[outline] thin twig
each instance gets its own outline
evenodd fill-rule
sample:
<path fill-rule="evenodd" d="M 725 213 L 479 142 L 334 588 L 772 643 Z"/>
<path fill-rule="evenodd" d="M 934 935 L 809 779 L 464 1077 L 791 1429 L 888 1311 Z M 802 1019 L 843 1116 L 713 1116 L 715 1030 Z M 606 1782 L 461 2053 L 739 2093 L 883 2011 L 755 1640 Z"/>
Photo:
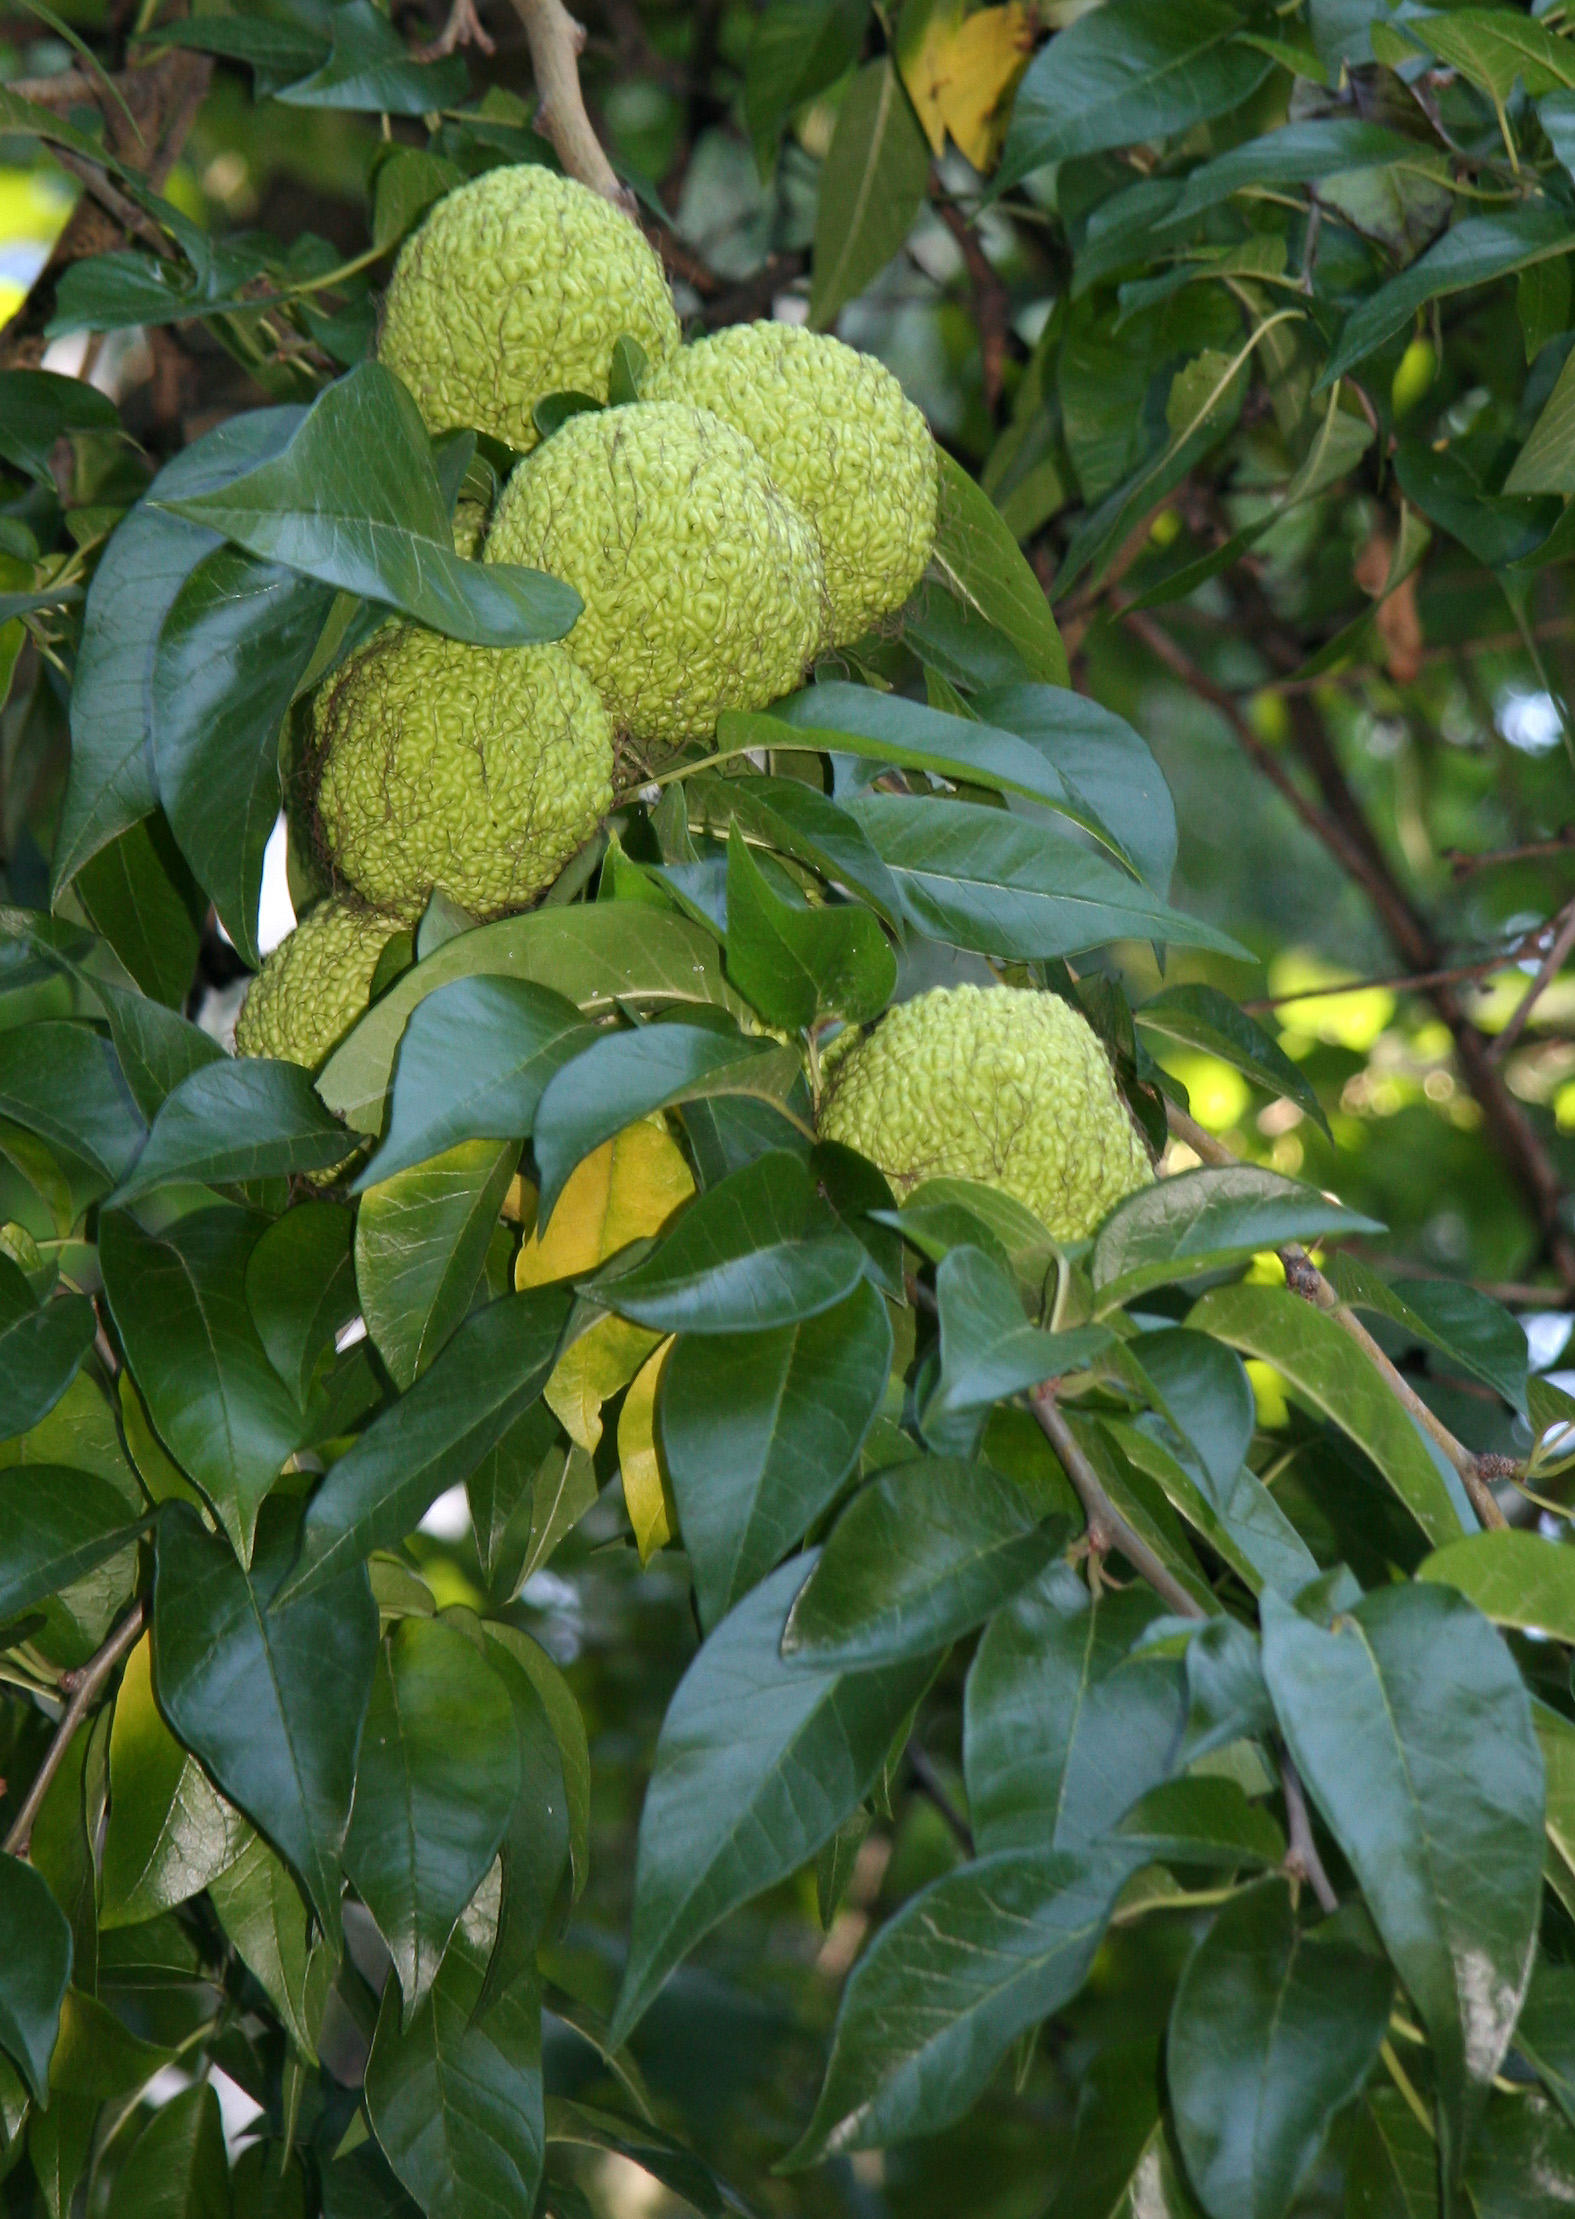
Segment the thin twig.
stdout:
<path fill-rule="evenodd" d="M 1446 848 L 1442 853 L 1457 881 L 1483 869 L 1566 853 L 1575 847 L 1575 825 L 1565 825 L 1553 836 L 1500 850 L 1478 853 Z"/>
<path fill-rule="evenodd" d="M 61 1676 L 61 1691 L 69 1691 L 69 1702 L 39 1769 L 2 1846 L 4 1853 L 25 1857 L 39 1809 L 77 1730 L 112 1673 L 140 1637 L 146 1618 L 145 1604 L 140 1599 L 84 1667 Z"/>
<path fill-rule="evenodd" d="M 1011 301 L 1009 291 L 993 266 L 970 220 L 949 199 L 936 194 L 931 203 L 962 253 L 970 288 L 979 339 L 983 397 L 987 411 L 993 418 L 1001 397 L 1009 346 Z"/>
<path fill-rule="evenodd" d="M 1560 971 L 1575 944 L 1575 901 L 1567 903 L 1554 922 L 1554 936 L 1536 974 L 1508 1022 L 1487 1051 L 1491 1059 L 1497 1062 L 1507 1055 L 1524 1030 L 1536 1003 Z"/>
<path fill-rule="evenodd" d="M 1330 1915 L 1338 1909 L 1338 1898 L 1330 1882 L 1314 1839 L 1306 1797 L 1299 1773 L 1288 1752 L 1282 1751 L 1280 1761 L 1281 1780 L 1287 1816 L 1288 1848 L 1284 1868 L 1291 1876 L 1307 1880 L 1323 1912 Z"/>
<path fill-rule="evenodd" d="M 460 47 L 474 45 L 484 54 L 491 56 L 495 51 L 495 42 L 481 24 L 474 0 L 451 0 L 450 10 L 444 26 L 435 38 L 417 50 L 415 59 L 426 62 L 452 55 Z"/>
<path fill-rule="evenodd" d="M 567 174 L 585 184 L 633 216 L 635 200 L 613 170 L 591 124 L 580 84 L 577 60 L 585 45 L 585 30 L 558 0 L 511 0 L 525 31 L 539 101 L 535 126 L 551 141 Z"/>
<path fill-rule="evenodd" d="M 905 1753 L 917 1790 L 938 1812 L 966 1856 L 971 1859 L 975 1853 L 974 1837 L 967 1822 L 952 1801 L 932 1761 L 915 1736 L 907 1743 Z"/>
<path fill-rule="evenodd" d="M 1081 1501 L 1087 1517 L 1089 1545 L 1102 1554 L 1112 1548 L 1117 1549 L 1175 1613 L 1196 1619 L 1206 1615 L 1203 1607 L 1126 1520 L 1112 1502 L 1057 1403 L 1053 1381 L 1033 1390 L 1030 1399 L 1035 1415 Z"/>
<path fill-rule="evenodd" d="M 1330 1317 L 1358 1345 L 1404 1409 L 1440 1447 L 1458 1473 L 1484 1527 L 1503 1527 L 1506 1521 L 1476 1455 L 1463 1445 L 1416 1393 L 1298 1243 L 1286 1242 L 1278 1248 L 1289 1288 Z M 1174 1104 L 1166 1103 L 1170 1131 L 1205 1163 L 1220 1167 L 1234 1167 L 1241 1161 L 1230 1149 Z"/>

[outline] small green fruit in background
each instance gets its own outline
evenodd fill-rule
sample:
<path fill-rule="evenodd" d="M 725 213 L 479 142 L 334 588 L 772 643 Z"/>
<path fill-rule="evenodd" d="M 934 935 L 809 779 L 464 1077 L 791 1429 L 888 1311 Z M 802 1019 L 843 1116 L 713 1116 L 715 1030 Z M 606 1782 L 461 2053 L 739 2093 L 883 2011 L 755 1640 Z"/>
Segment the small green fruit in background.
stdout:
<path fill-rule="evenodd" d="M 1436 374 L 1437 362 L 1435 350 L 1430 340 L 1416 336 L 1408 345 L 1394 373 L 1391 385 L 1391 405 L 1396 418 L 1403 416 L 1419 403 L 1432 386 Z"/>
<path fill-rule="evenodd" d="M 1117 1090 L 1105 1051 L 1084 1018 L 1051 993 L 969 985 L 933 990 L 893 1008 L 869 1034 L 827 1054 L 827 1092 L 820 1116 L 821 1136 L 856 1149 L 880 1167 L 900 1196 L 928 1178 L 965 1178 L 992 1185 L 1026 1205 L 1060 1241 L 1088 1235 L 1118 1201 L 1153 1179 L 1149 1160 Z"/>
<path fill-rule="evenodd" d="M 400 927 L 397 921 L 344 896 L 332 896 L 315 905 L 266 958 L 245 999 L 235 1028 L 238 1054 L 275 1057 L 314 1069 L 367 1006 L 376 965 L 385 945 Z"/>
<path fill-rule="evenodd" d="M 826 588 L 815 529 L 773 481 L 755 448 L 715 414 L 681 404 L 643 403 L 574 416 L 513 472 L 488 533 L 484 559 L 542 569 L 576 587 L 585 605 L 565 644 L 598 688 L 615 725 L 638 740 L 671 743 L 710 736 L 722 709 L 756 710 L 798 686 L 824 632 Z"/>
<path fill-rule="evenodd" d="M 612 798 L 613 745 L 610 722 L 590 680 L 560 644 L 497 650 L 457 642 L 416 626 L 402 625 L 385 630 L 322 689 L 314 709 L 318 827 L 336 872 L 367 900 L 410 917 L 421 909 L 435 886 L 476 915 L 492 915 L 533 902 L 593 831 Z"/>
<path fill-rule="evenodd" d="M 753 443 L 778 486 L 804 511 L 819 532 L 825 568 L 831 643 L 848 644 L 905 601 L 928 562 L 936 532 L 938 474 L 935 448 L 927 423 L 886 367 L 831 336 L 781 322 L 759 322 L 721 330 L 672 356 L 649 376 L 641 398 L 687 402 L 715 412 Z"/>
<path fill-rule="evenodd" d="M 680 345 L 679 327 L 660 261 L 634 222 L 590 188 L 534 164 L 494 168 L 445 196 L 400 251 L 387 296 L 378 357 L 410 387 L 431 432 L 470 426 L 525 452 L 537 443 L 532 407 L 547 394 L 575 389 L 605 401 L 614 342 L 628 333 L 657 364 Z"/>

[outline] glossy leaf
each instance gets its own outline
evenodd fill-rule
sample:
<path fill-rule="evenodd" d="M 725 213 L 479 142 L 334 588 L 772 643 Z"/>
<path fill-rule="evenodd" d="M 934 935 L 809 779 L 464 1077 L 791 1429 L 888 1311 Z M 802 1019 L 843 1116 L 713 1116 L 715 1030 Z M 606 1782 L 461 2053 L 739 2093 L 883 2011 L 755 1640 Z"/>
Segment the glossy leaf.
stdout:
<path fill-rule="evenodd" d="M 1287 1240 L 1307 1240 L 1322 1232 L 1374 1233 L 1384 1228 L 1326 1199 L 1314 1189 L 1258 1166 L 1237 1165 L 1184 1172 L 1140 1190 L 1117 1207 L 1097 1234 L 1090 1268 L 1104 1307 L 1116 1307 L 1144 1289 L 1219 1268 Z"/>
<path fill-rule="evenodd" d="M 847 1298 L 863 1275 L 863 1246 L 815 1203 L 804 1162 L 783 1152 L 773 1152 L 750 1162 L 696 1200 L 643 1264 L 595 1283 L 596 1296 L 622 1315 L 660 1332 L 721 1333 L 758 1332 L 795 1324 L 828 1311 Z"/>
<path fill-rule="evenodd" d="M 554 1073 L 596 1037 L 573 1004 L 538 984 L 512 978 L 473 976 L 452 980 L 415 1005 L 400 1041 L 388 1121 L 382 1144 L 355 1184 L 360 1191 L 468 1140 L 523 1140 L 530 1135 L 542 1091 Z"/>
<path fill-rule="evenodd" d="M 1042 1570 L 1065 1542 L 1066 1521 L 1043 1517 L 1021 1488 L 984 1465 L 942 1456 L 907 1460 L 872 1480 L 842 1513 L 788 1615 L 782 1643 L 784 1657 L 849 1668 L 923 1658 L 971 1630 Z"/>
<path fill-rule="evenodd" d="M 1561 212 L 1550 205 L 1532 203 L 1503 212 L 1466 218 L 1449 229 L 1429 250 L 1363 302 L 1349 316 L 1320 383 L 1327 384 L 1352 369 L 1406 326 L 1420 306 L 1568 251 L 1568 230 Z"/>
<path fill-rule="evenodd" d="M 218 1185 L 325 1170 L 342 1161 L 352 1143 L 342 1127 L 323 1107 L 306 1072 L 297 1065 L 263 1058 L 209 1062 L 178 1083 L 159 1108 L 141 1154 L 113 1200 L 121 1207 L 162 1185 L 183 1181 Z"/>
<path fill-rule="evenodd" d="M 999 1400 L 1096 1364 L 1113 1341 L 1104 1327 L 1088 1326 L 1061 1333 L 1046 1333 L 1028 1324 L 1014 1285 L 982 1249 L 966 1244 L 950 1249 L 937 1268 L 935 1285 L 940 1337 L 940 1364 L 936 1383 L 921 1417 L 925 1437 L 936 1449 L 965 1455 L 972 1448 L 987 1410 Z"/>
<path fill-rule="evenodd" d="M 930 151 L 892 60 L 884 57 L 860 70 L 842 104 L 822 175 L 815 235 L 810 321 L 818 329 L 831 329 L 842 306 L 870 282 L 901 247 L 922 199 L 929 177 Z"/>
<path fill-rule="evenodd" d="M 1190 1325 L 1274 1366 L 1298 1392 L 1352 1438 L 1372 1460 L 1425 1535 L 1438 1545 L 1453 1539 L 1476 1521 L 1452 1468 L 1436 1455 L 1363 1353 L 1332 1319 L 1282 1288 L 1246 1285 L 1213 1290 L 1190 1313 Z"/>
<path fill-rule="evenodd" d="M 225 1540 L 207 1535 L 192 1510 L 172 1503 L 161 1514 L 153 1602 L 153 1674 L 160 1706 L 182 1741 L 197 1753 L 222 1790 L 278 1846 L 300 1877 L 327 1932 L 337 1933 L 341 1854 L 350 1813 L 357 1750 L 376 1657 L 377 1615 L 363 1569 L 358 1564 L 292 1604 L 278 1600 L 295 1542 L 293 1523 L 280 1516 L 264 1522 L 250 1574 L 237 1564 Z"/>
<path fill-rule="evenodd" d="M 572 587 L 515 565 L 469 563 L 454 555 L 448 511 L 434 470 L 429 441 L 415 404 L 394 375 L 378 363 L 363 363 L 319 396 L 279 453 L 213 491 L 176 495 L 159 487 L 160 505 L 231 540 L 268 563 L 285 565 L 340 590 L 389 604 L 432 629 L 475 644 L 508 647 L 557 638 L 570 628 L 581 607 Z"/>
<path fill-rule="evenodd" d="M 664 1720 L 642 1816 L 630 1951 L 609 2040 L 619 2047 L 649 2006 L 669 1974 L 704 1934 L 736 1906 L 793 1872 L 819 1849 L 863 1798 L 885 1758 L 892 1737 L 929 1677 L 929 1660 L 852 1674 L 785 1661 L 779 1649 L 787 1612 L 811 1558 L 789 1562 L 747 1596 L 710 1635 L 679 1685 Z"/>
<path fill-rule="evenodd" d="M 1140 1796 L 1168 1776 L 1184 1715 L 1180 1672 L 1173 1661 L 1129 1655 L 1138 1636 L 1160 1611 L 1147 1591 L 1104 1592 L 1096 1601 L 1069 1567 L 1053 1565 L 996 1616 L 979 1643 L 967 1681 L 964 1750 L 970 1817 L 980 1849 L 1084 1848 L 1102 1836 Z"/>
<path fill-rule="evenodd" d="M 24 1463 L 0 1471 L 0 1623 L 11 1620 L 63 1588 L 67 1588 L 125 1548 L 140 1524 L 121 1490 L 97 1474 L 72 1467 Z"/>
<path fill-rule="evenodd" d="M 600 1038 L 550 1080 L 539 1098 L 534 1127 L 534 1149 L 541 1179 L 538 1221 L 547 1223 L 575 1165 L 626 1127 L 662 1109 L 719 1096 L 746 1096 L 781 1107 L 800 1073 L 797 1054 L 770 1041 L 675 1022 L 645 1026 Z"/>
<path fill-rule="evenodd" d="M 101 1193 L 124 1175 L 143 1143 L 145 1127 L 115 1061 L 109 1042 L 81 1024 L 47 1021 L 0 1033 L 0 1115 L 80 1164 Z"/>
<path fill-rule="evenodd" d="M 1083 1985 L 1104 1932 L 1116 1894 L 1141 1853 L 1108 1847 L 1102 1851 L 1004 1850 L 961 1866 L 921 1891 L 884 1927 L 848 1983 L 838 2017 L 826 2079 L 813 2118 L 787 2164 L 938 2130 L 961 2115 L 981 2090 L 1012 2039 L 1064 2004 Z"/>
<path fill-rule="evenodd" d="M 262 1228 L 260 1220 L 241 1209 L 213 1208 L 178 1219 L 161 1235 L 149 1234 L 125 1211 L 106 1215 L 100 1231 L 100 1256 L 109 1303 L 134 1376 L 162 1439 L 209 1500 L 242 1562 L 249 1561 L 259 1507 L 301 1437 L 301 1411 L 267 1357 L 246 1302 L 247 1264 Z"/>
<path fill-rule="evenodd" d="M 729 842 L 727 873 L 728 926 L 726 963 L 734 983 L 747 995 L 768 1023 L 785 1029 L 807 1029 L 824 1015 L 837 1014 L 854 1023 L 869 1021 L 883 1009 L 896 983 L 896 959 L 876 918 L 862 906 L 833 904 L 814 909 L 788 902 L 772 888 L 735 827 Z"/>
<path fill-rule="evenodd" d="M 465 1141 L 376 1185 L 363 1195 L 355 1224 L 355 1283 L 370 1337 L 397 1384 L 404 1389 L 432 1363 L 470 1307 L 498 1214 L 517 1166 L 518 1152 L 514 1142 Z"/>
<path fill-rule="evenodd" d="M 1387 2032 L 1395 1982 L 1385 1959 L 1326 1929 L 1302 1930 L 1284 1882 L 1276 1877 L 1224 1905 L 1187 1963 L 1170 2016 L 1166 2073 L 1187 2171 L 1212 2219 L 1283 2219 L 1316 2159 L 1334 2117 L 1363 2087 Z"/>
<path fill-rule="evenodd" d="M 1225 1061 L 1272 1094 L 1292 1102 L 1326 1133 L 1330 1129 L 1314 1089 L 1274 1038 L 1216 988 L 1203 984 L 1172 986 L 1149 998 L 1133 1013 L 1139 1025 Z"/>
<path fill-rule="evenodd" d="M 794 1544 L 840 1491 L 886 1392 L 893 1338 L 884 1301 L 864 1279 L 842 1302 L 812 1318 L 761 1332 L 679 1337 L 663 1374 L 658 1413 L 662 1446 L 692 1569 L 701 1624 L 709 1631 Z"/>
<path fill-rule="evenodd" d="M 1543 1638 L 1568 1642 L 1575 1639 L 1575 1551 L 1569 1552 L 1535 1532 L 1509 1528 L 1467 1535 L 1433 1551 L 1417 1569 L 1416 1578 L 1441 1583 L 1457 1591 L 1494 1623 L 1524 1629 Z"/>
<path fill-rule="evenodd" d="M 334 1343 L 335 1334 L 356 1315 L 357 1301 L 352 1254 L 352 1220 L 349 1210 L 327 1201 L 298 1204 L 269 1226 L 252 1250 L 246 1268 L 246 1299 L 256 1328 L 270 1361 L 300 1403 L 304 1402 L 317 1362 Z"/>
<path fill-rule="evenodd" d="M 1446 1356 L 1454 1366 L 1489 1386 L 1524 1417 L 1527 1410 L 1527 1346 L 1525 1329 L 1509 1310 L 1476 1289 L 1450 1280 L 1407 1279 L 1403 1291 L 1390 1286 L 1365 1261 L 1343 1250 L 1330 1257 L 1330 1282 L 1349 1305 L 1385 1317 Z"/>
<path fill-rule="evenodd" d="M 1470 2120 L 1506 2051 L 1529 1977 L 1540 1902 L 1544 1777 L 1524 1687 L 1498 1636 L 1469 1604 L 1444 1588 L 1398 1586 L 1365 1598 L 1326 1630 L 1271 1594 L 1263 1596 L 1264 1668 L 1280 1724 L 1305 1783 L 1362 1886 L 1368 1908 L 1433 2044 L 1439 2086 L 1441 2143 L 1446 2173 L 1458 2171 Z M 1479 1884 L 1486 1868 L 1495 1874 L 1491 1890 Z"/>
<path fill-rule="evenodd" d="M 332 1467 L 309 1503 L 302 1523 L 300 1564 L 284 1585 L 282 1601 L 288 1603 L 339 1580 L 375 1548 L 398 1545 L 444 1489 L 459 1484 L 539 1396 L 549 1374 L 568 1309 L 568 1298 L 554 1290 L 540 1290 L 485 1304 L 465 1319 L 432 1367 L 400 1399 L 379 1416 Z"/>
<path fill-rule="evenodd" d="M 95 1324 L 91 1303 L 81 1296 L 67 1293 L 38 1304 L 24 1276 L 8 1256 L 0 1255 L 0 1439 L 24 1434 L 55 1406 L 76 1374 L 94 1340 Z"/>
<path fill-rule="evenodd" d="M 72 1959 L 72 1932 L 41 1875 L 15 1856 L 0 1852 L 0 2023 L 0 2046 L 20 2070 L 36 2101 L 47 2102 L 50 2063 Z"/>
<path fill-rule="evenodd" d="M 101 1926 L 107 1929 L 140 1923 L 194 1896 L 234 1863 L 252 1837 L 250 1825 L 212 1786 L 198 1761 L 175 1740 L 158 1709 L 153 1695 L 150 1639 L 144 1635 L 128 1657 L 116 1697 L 109 1751 L 110 1811 L 103 1847 Z"/>
<path fill-rule="evenodd" d="M 211 2083 L 199 2082 L 178 2092 L 154 2112 L 131 2146 L 115 2179 L 108 2207 L 114 2219 L 229 2219 L 231 2204 L 223 2121 L 218 2098 Z"/>

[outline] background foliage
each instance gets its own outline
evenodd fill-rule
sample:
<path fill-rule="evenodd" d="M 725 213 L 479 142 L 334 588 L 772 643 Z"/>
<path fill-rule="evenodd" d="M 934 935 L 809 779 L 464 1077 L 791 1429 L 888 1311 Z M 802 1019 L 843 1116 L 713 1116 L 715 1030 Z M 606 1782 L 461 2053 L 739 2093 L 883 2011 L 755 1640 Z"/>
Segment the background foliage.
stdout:
<path fill-rule="evenodd" d="M 0 1771 L 0 2199 L 21 2215 L 493 2213 L 1048 2214 L 1543 2214 L 1575 2199 L 1575 1609 L 1559 1365 L 1575 1283 L 1569 509 L 1575 486 L 1575 42 L 1561 9 L 1296 0 L 597 6 L 582 67 L 592 114 L 697 327 L 795 313 L 883 356 L 946 447 L 938 559 L 899 624 L 718 745 L 756 752 L 623 801 L 537 913 L 480 927 L 438 900 L 319 1079 L 221 1054 L 246 970 L 279 927 L 279 730 L 371 604 L 494 643 L 562 629 L 562 607 L 445 555 L 448 510 L 509 458 L 421 436 L 370 354 L 389 254 L 441 191 L 497 161 L 548 160 L 514 18 L 281 0 L 228 13 L 41 6 L 5 18 L 1 216 L 17 252 L 0 381 L 0 840 Z M 977 1189 L 892 1200 L 859 1160 L 809 1147 L 799 1037 L 925 983 L 998 975 L 1072 995 L 1100 1030 L 1170 1173 L 1071 1258 Z M 517 1277 L 522 1146 L 558 1251 Z M 609 1152 L 630 1121 L 669 1108 L 659 1163 Z M 598 1173 L 618 1205 L 578 1248 Z"/>

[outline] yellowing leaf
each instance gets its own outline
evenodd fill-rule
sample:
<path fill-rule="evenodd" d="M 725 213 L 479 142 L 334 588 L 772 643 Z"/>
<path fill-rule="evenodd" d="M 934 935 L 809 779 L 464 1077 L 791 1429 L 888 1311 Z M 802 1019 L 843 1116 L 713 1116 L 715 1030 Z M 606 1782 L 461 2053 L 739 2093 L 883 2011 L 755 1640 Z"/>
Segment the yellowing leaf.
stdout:
<path fill-rule="evenodd" d="M 602 1317 L 569 1346 L 554 1368 L 544 1392 L 545 1401 L 576 1445 L 589 1453 L 596 1449 L 602 1436 L 601 1405 L 626 1385 L 658 1342 L 660 1334 L 609 1314 Z"/>
<path fill-rule="evenodd" d="M 948 133 L 975 168 L 987 172 L 998 157 L 1006 125 L 1008 101 L 1031 56 L 1034 42 L 1034 12 L 1021 0 L 967 12 L 966 0 L 940 0 L 921 15 L 910 3 L 902 20 L 922 26 L 899 41 L 899 68 L 934 154 L 941 154 Z"/>
<path fill-rule="evenodd" d="M 677 1524 L 676 1510 L 655 1442 L 655 1399 L 661 1372 L 674 1342 L 670 1335 L 640 1369 L 624 1400 L 618 1423 L 618 1446 L 625 1500 L 643 1564 L 675 1535 Z"/>
<path fill-rule="evenodd" d="M 693 1179 L 680 1150 L 663 1126 L 642 1121 L 629 1127 L 592 1153 L 573 1171 L 543 1236 L 533 1231 L 521 1248 L 515 1267 L 515 1286 L 521 1290 L 585 1274 L 632 1241 L 656 1233 L 677 1206 L 693 1193 Z"/>

